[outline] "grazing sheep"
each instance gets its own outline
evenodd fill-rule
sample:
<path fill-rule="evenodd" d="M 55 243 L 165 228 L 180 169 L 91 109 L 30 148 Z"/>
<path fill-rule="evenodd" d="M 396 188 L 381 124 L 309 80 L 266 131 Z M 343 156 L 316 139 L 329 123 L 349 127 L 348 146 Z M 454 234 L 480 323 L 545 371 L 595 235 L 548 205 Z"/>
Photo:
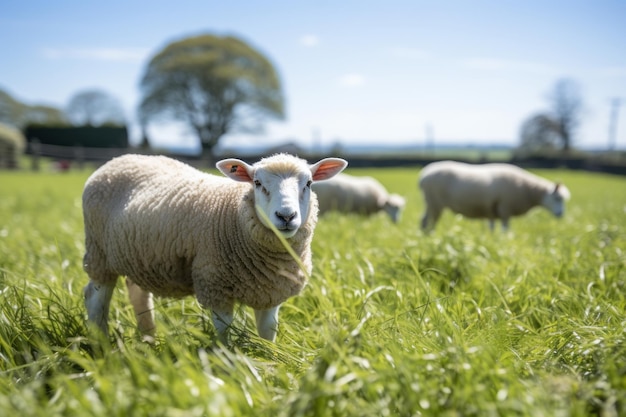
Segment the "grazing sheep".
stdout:
<path fill-rule="evenodd" d="M 428 164 L 420 173 L 419 184 L 425 200 L 426 210 L 421 222 L 422 230 L 433 229 L 444 208 L 469 218 L 489 218 L 490 227 L 493 231 L 495 219 L 501 219 L 503 230 L 507 230 L 510 217 L 523 215 L 535 206 L 543 206 L 559 218 L 563 215 L 566 200 L 571 196 L 565 185 L 551 182 L 510 164 L 497 163 L 477 165 L 448 161 L 442 161 Z"/>
<path fill-rule="evenodd" d="M 294 156 L 280 154 L 263 159 L 251 166 L 235 158 L 218 161 L 217 168 L 228 178 L 204 173 L 176 160 L 160 156 L 127 155 L 113 159 L 98 169 L 86 182 L 83 195 L 86 252 L 83 267 L 91 279 L 84 291 L 88 319 L 106 334 L 109 305 L 118 276 L 126 275 L 130 298 L 137 317 L 139 330 L 147 336 L 152 336 L 155 328 L 152 295 L 174 297 L 194 295 L 202 306 L 211 309 L 213 321 L 221 340 L 226 341 L 226 330 L 232 322 L 235 303 L 239 302 L 254 308 L 259 336 L 273 341 L 276 335 L 279 307 L 285 300 L 301 291 L 312 268 L 310 245 L 317 219 L 317 201 L 310 191 L 311 182 L 329 179 L 348 165 L 343 159 L 328 158 L 311 165 Z M 275 227 L 300 259 L 294 260 L 270 226 Z"/>
<path fill-rule="evenodd" d="M 372 177 L 357 177 L 344 174 L 340 174 L 329 180 L 313 184 L 313 190 L 317 195 L 320 214 L 333 210 L 346 213 L 353 212 L 368 215 L 384 210 L 396 224 L 399 220 L 406 201 L 402 196 L 395 194 L 389 194 L 382 184 Z"/>

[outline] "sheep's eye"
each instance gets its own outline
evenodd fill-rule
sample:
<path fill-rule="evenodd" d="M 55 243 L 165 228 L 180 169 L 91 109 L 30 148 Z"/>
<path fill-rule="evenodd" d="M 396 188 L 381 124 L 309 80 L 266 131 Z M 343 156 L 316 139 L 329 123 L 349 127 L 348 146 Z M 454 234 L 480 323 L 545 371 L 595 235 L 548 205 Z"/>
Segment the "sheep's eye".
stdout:
<path fill-rule="evenodd" d="M 310 188 L 312 183 L 312 180 L 308 180 L 306 184 L 307 185 L 305 186 Z"/>
<path fill-rule="evenodd" d="M 265 195 L 269 196 L 269 192 L 266 188 L 262 186 L 261 182 L 257 179 L 255 179 L 254 182 L 256 189 L 261 188 L 261 190 Z"/>

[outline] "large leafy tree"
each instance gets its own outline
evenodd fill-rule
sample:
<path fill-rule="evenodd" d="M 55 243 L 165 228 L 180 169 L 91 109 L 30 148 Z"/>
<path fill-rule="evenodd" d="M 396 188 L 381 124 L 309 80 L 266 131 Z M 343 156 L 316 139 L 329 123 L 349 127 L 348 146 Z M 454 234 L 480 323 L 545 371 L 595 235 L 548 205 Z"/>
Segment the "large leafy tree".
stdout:
<path fill-rule="evenodd" d="M 276 71 L 268 59 L 243 41 L 232 36 L 223 37 L 206 34 L 180 40 L 170 44 L 152 58 L 141 81 L 142 99 L 139 110 L 141 123 L 145 126 L 151 119 L 166 118 L 182 121 L 196 134 L 206 155 L 212 158 L 214 149 L 223 135 L 229 132 L 238 131 L 258 132 L 262 127 L 263 119 L 269 117 L 280 119 L 284 117 L 284 105 L 281 84 Z"/>
<path fill-rule="evenodd" d="M 76 93 L 70 100 L 65 111 L 68 118 L 73 124 L 78 125 L 99 126 L 107 124 L 121 125 L 125 124 L 125 117 L 123 109 L 118 100 L 104 91 L 97 89 L 88 89 Z"/>

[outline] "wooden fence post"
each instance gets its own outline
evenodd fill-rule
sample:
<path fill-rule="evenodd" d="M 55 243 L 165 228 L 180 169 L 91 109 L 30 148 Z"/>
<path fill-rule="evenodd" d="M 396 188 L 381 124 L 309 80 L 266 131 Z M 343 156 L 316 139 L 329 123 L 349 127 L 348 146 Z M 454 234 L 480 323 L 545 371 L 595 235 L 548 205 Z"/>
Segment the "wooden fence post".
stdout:
<path fill-rule="evenodd" d="M 78 166 L 78 169 L 81 170 L 84 168 L 85 154 L 85 149 L 81 146 L 77 146 L 73 148 L 74 152 L 74 158 Z"/>
<path fill-rule="evenodd" d="M 31 170 L 34 171 L 39 171 L 40 169 L 41 144 L 40 143 L 35 137 L 30 144 L 32 157 L 31 155 Z"/>

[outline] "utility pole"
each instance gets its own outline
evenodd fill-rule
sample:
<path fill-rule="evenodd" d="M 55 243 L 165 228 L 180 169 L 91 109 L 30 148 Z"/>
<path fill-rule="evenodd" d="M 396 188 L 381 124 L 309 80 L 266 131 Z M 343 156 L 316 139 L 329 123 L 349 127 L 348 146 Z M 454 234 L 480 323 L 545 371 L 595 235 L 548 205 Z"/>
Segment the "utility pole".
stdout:
<path fill-rule="evenodd" d="M 614 151 L 616 146 L 617 130 L 618 120 L 619 108 L 621 104 L 621 98 L 613 98 L 611 101 L 611 111 L 609 125 L 609 140 L 608 147 L 609 151 Z"/>

